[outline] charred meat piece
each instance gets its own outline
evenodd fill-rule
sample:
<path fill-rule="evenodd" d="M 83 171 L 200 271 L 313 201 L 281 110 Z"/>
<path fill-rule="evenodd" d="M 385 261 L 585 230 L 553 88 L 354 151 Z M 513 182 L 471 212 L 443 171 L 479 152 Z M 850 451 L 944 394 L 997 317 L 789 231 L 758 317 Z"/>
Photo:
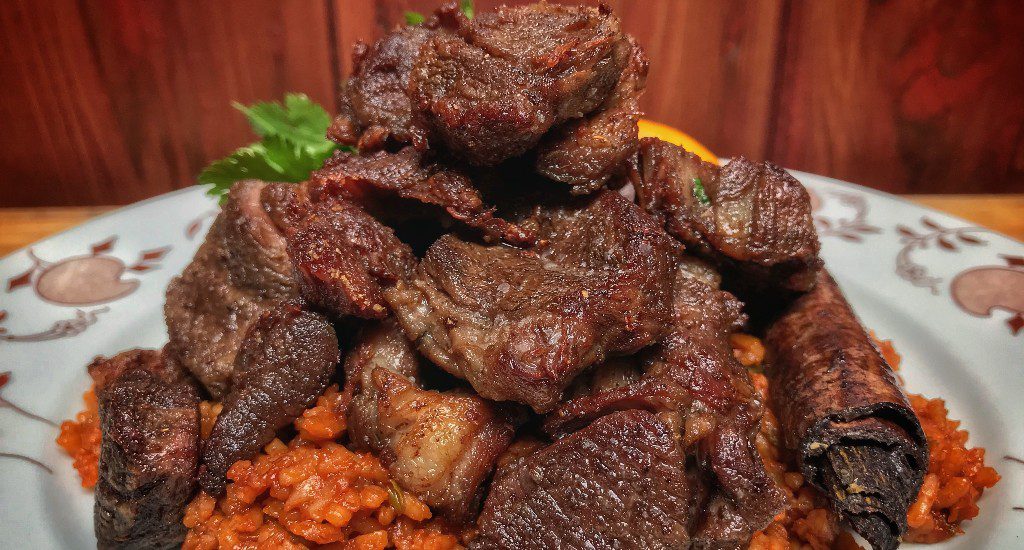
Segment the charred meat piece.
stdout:
<path fill-rule="evenodd" d="M 597 190 L 611 178 L 625 171 L 628 159 L 637 151 L 639 144 L 637 123 L 640 117 L 639 98 L 645 86 L 648 66 L 646 55 L 630 36 L 631 53 L 629 62 L 622 74 L 612 94 L 598 110 L 581 119 L 570 121 L 552 131 L 541 143 L 537 151 L 536 167 L 539 173 L 553 180 L 569 184 L 574 194 L 585 194 Z"/>
<path fill-rule="evenodd" d="M 508 416 L 493 404 L 470 392 L 459 390 L 440 392 L 420 389 L 415 381 L 419 368 L 419 357 L 398 326 L 390 319 L 365 329 L 360 341 L 346 360 L 347 389 L 353 397 L 349 411 L 350 436 L 356 444 L 379 453 L 392 476 L 399 484 L 456 523 L 463 524 L 474 519 L 483 497 L 483 484 L 493 469 L 498 457 L 508 446 L 514 434 L 514 428 Z"/>
<path fill-rule="evenodd" d="M 531 236 L 520 228 L 494 215 L 494 209 L 485 206 L 479 193 L 465 175 L 457 170 L 426 161 L 423 155 L 412 147 L 406 147 L 393 154 L 385 151 L 359 156 L 339 151 L 311 176 L 311 188 L 316 199 L 323 200 L 327 196 L 337 196 L 351 200 L 365 206 L 383 218 L 393 214 L 392 210 L 410 210 L 392 208 L 386 199 L 395 196 L 444 209 L 453 218 L 481 231 L 486 238 L 503 240 L 513 244 L 529 244 L 532 240 Z"/>
<path fill-rule="evenodd" d="M 407 334 L 427 357 L 454 375 L 469 381 L 477 392 L 487 399 L 519 401 L 543 413 L 556 407 L 561 395 L 576 375 L 610 354 L 630 354 L 660 339 L 669 316 L 673 242 L 645 213 L 616 193 L 604 192 L 580 205 L 539 211 L 526 225 L 535 228 L 543 241 L 534 252 L 499 246 L 480 246 L 446 235 L 429 248 L 413 279 L 401 281 L 384 294 Z"/>
<path fill-rule="evenodd" d="M 496 476 L 479 521 L 479 536 L 471 542 L 470 548 L 515 548 L 519 549 L 578 548 L 608 549 L 621 548 L 688 548 L 703 490 L 678 443 L 672 429 L 649 411 L 632 410 L 614 413 L 600 418 L 587 427 L 548 446 L 509 463 Z"/>
<path fill-rule="evenodd" d="M 421 45 L 435 33 L 425 26 L 405 26 L 390 32 L 371 46 L 360 44 L 356 45 L 353 73 L 346 82 L 341 95 L 343 106 L 330 131 L 331 138 L 342 144 L 357 145 L 360 151 L 376 151 L 389 142 L 411 144 L 420 149 L 426 148 L 427 130 L 414 119 L 408 91 L 411 72 Z"/>
<path fill-rule="evenodd" d="M 267 190 L 265 200 L 271 214 L 286 236 L 287 249 L 298 276 L 302 299 L 314 308 L 337 318 L 351 315 L 362 318 L 377 319 L 385 317 L 388 312 L 382 297 L 382 288 L 411 273 L 416 261 L 410 249 L 395 236 L 393 231 L 354 203 L 339 197 L 325 196 L 318 201 L 310 201 L 303 186 L 275 185 Z"/>
<path fill-rule="evenodd" d="M 708 545 L 739 545 L 745 543 L 755 531 L 764 527 L 784 506 L 783 496 L 765 470 L 754 443 L 762 411 L 762 406 L 745 370 L 734 358 L 727 338 L 743 321 L 739 303 L 730 294 L 716 289 L 713 273 L 701 264 L 688 260 L 681 264 L 676 278 L 672 331 L 659 346 L 647 354 L 645 372 L 639 379 L 632 369 L 620 366 L 601 376 L 607 381 L 592 385 L 591 391 L 568 401 L 547 418 L 544 429 L 554 434 L 567 433 L 610 412 L 631 409 L 642 409 L 666 414 L 680 431 L 685 446 L 696 450 L 704 474 L 713 486 L 710 503 L 694 534 L 694 541 Z"/>
<path fill-rule="evenodd" d="M 752 293 L 762 289 L 804 292 L 813 287 L 816 271 L 821 264 L 818 254 L 819 245 L 812 219 L 809 196 L 801 184 L 784 170 L 770 163 L 755 164 L 739 156 L 721 169 L 676 146 L 651 137 L 641 140 L 637 170 L 633 179 L 639 204 L 650 212 L 663 218 L 668 231 L 688 246 L 689 250 L 716 264 L 736 287 Z"/>
<path fill-rule="evenodd" d="M 160 351 L 146 350 L 130 350 L 108 359 L 98 358 L 88 367 L 94 382 L 98 401 L 102 439 L 94 514 L 95 532 L 100 549 L 168 549 L 181 547 L 186 531 L 182 521 L 185 508 L 197 489 L 196 476 L 199 454 L 199 393 L 185 371 L 163 359 Z"/>
<path fill-rule="evenodd" d="M 242 181 L 232 187 L 222 211 L 211 227 L 205 241 L 183 273 L 168 286 L 164 311 L 169 337 L 168 354 L 199 379 L 214 399 L 221 399 L 227 391 L 235 356 L 249 327 L 262 314 L 281 302 L 298 298 L 299 290 L 287 252 L 286 242 L 263 207 L 260 194 L 268 184 L 254 181 Z"/>
<path fill-rule="evenodd" d="M 223 401 L 223 407 L 203 448 L 199 483 L 208 494 L 219 495 L 224 492 L 227 471 L 235 461 L 253 457 L 274 438 L 278 430 L 288 425 L 323 394 L 333 375 L 339 360 L 338 342 L 333 328 L 322 316 L 286 305 L 263 316 L 250 330 L 236 359 L 231 391 Z"/>
<path fill-rule="evenodd" d="M 916 496 L 928 464 L 928 449 L 922 429 L 891 369 L 870 340 L 831 276 L 822 268 L 815 289 L 797 300 L 768 330 L 765 340 L 768 356 L 771 398 L 779 417 L 786 446 L 797 454 L 803 475 L 829 498 L 834 509 L 877 549 L 895 549 L 906 528 L 907 511 Z"/>

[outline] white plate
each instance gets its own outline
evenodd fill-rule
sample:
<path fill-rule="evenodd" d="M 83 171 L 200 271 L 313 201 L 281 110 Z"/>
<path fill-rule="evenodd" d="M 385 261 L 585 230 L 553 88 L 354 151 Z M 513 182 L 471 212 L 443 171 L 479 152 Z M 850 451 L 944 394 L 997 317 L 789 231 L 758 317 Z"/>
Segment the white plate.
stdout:
<path fill-rule="evenodd" d="M 0 262 L 0 372 L 11 371 L 11 380 L 0 393 L 0 548 L 96 548 L 92 532 L 92 493 L 82 489 L 70 461 L 54 443 L 59 422 L 74 415 L 82 407 L 81 394 L 90 384 L 84 366 L 97 354 L 109 355 L 131 347 L 160 347 L 166 338 L 162 314 L 165 286 L 188 263 L 216 212 L 216 205 L 196 187 L 161 196 L 118 210 L 9 255 Z M 903 375 L 911 392 L 944 397 L 954 418 L 962 419 L 971 436 L 970 444 L 988 448 L 988 460 L 1004 478 L 981 498 L 981 517 L 966 524 L 966 534 L 933 548 L 1020 548 L 1024 542 L 1024 508 L 1024 465 L 1003 457 L 1024 455 L 1024 328 L 1024 244 L 886 194 L 810 174 L 794 173 L 813 193 L 825 260 L 865 323 L 882 337 L 892 339 L 904 359 Z"/>

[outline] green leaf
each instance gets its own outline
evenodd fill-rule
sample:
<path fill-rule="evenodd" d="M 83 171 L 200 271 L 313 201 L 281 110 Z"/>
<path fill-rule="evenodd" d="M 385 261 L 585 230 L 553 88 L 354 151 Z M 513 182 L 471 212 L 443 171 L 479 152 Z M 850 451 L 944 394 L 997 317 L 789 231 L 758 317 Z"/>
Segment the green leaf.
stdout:
<path fill-rule="evenodd" d="M 303 94 L 290 93 L 285 96 L 284 105 L 277 102 L 262 102 L 247 106 L 234 102 L 234 107 L 245 114 L 256 133 L 261 136 L 279 136 L 299 145 L 316 149 L 323 149 L 327 140 L 325 134 L 331 121 L 330 115 L 320 106 Z"/>
<path fill-rule="evenodd" d="M 698 201 L 701 205 L 707 206 L 711 204 L 711 202 L 708 196 L 700 178 L 693 178 L 693 192 L 694 196 Z"/>
<path fill-rule="evenodd" d="M 406 11 L 404 14 L 405 20 L 407 25 L 417 25 L 423 23 L 425 19 L 424 15 L 420 13 L 412 11 Z"/>
<path fill-rule="evenodd" d="M 267 181 L 292 182 L 305 181 L 313 170 L 317 170 L 333 152 L 333 147 L 329 150 L 315 151 L 294 144 L 280 137 L 273 136 L 266 138 L 260 142 L 237 150 L 228 157 L 212 163 L 198 177 L 199 183 L 213 185 L 208 191 L 208 195 L 222 198 L 236 181 L 247 179 L 255 179 Z"/>
<path fill-rule="evenodd" d="M 461 11 L 467 18 L 472 19 L 475 13 L 473 0 L 460 0 L 459 6 Z"/>

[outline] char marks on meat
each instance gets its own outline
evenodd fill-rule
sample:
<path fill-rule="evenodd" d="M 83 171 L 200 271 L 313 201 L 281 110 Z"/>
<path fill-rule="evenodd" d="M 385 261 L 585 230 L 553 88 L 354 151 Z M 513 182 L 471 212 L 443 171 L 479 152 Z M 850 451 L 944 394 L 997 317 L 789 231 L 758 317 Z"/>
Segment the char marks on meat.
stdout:
<path fill-rule="evenodd" d="M 574 194 L 590 193 L 600 188 L 611 178 L 625 171 L 628 159 L 636 153 L 639 145 L 637 123 L 640 117 L 639 98 L 645 86 L 648 64 L 645 52 L 629 37 L 631 52 L 628 63 L 611 95 L 598 110 L 581 119 L 570 121 L 555 129 L 542 141 L 537 150 L 536 168 L 539 173 L 553 180 L 569 184 Z"/>
<path fill-rule="evenodd" d="M 172 358 L 192 373 L 215 399 L 222 398 L 227 392 L 235 356 L 248 329 L 258 317 L 281 302 L 298 298 L 299 291 L 288 256 L 286 242 L 263 207 L 261 194 L 267 184 L 254 181 L 242 181 L 233 186 L 221 213 L 214 222 L 203 244 L 182 274 L 169 284 L 164 310 L 169 338 L 167 351 Z"/>
<path fill-rule="evenodd" d="M 570 381 L 586 368 L 603 360 L 609 354 L 631 354 L 661 338 L 670 313 L 673 242 L 648 216 L 616 193 L 604 192 L 578 205 L 538 210 L 524 225 L 535 229 L 541 242 L 534 252 L 499 246 L 481 246 L 446 235 L 430 247 L 412 279 L 398 283 L 384 294 L 406 332 L 424 354 L 447 371 L 468 381 L 483 398 L 523 402 L 539 412 L 553 410 Z"/>
<path fill-rule="evenodd" d="M 382 288 L 411 273 L 416 261 L 410 249 L 396 237 L 393 230 L 381 223 L 354 203 L 343 198 L 325 194 L 316 201 L 311 201 L 305 187 L 281 184 L 276 184 L 265 191 L 267 208 L 286 236 L 287 250 L 298 277 L 302 297 L 307 304 L 336 318 L 351 316 L 369 319 L 378 319 L 387 316 L 387 308 L 382 297 Z"/>
<path fill-rule="evenodd" d="M 521 228 L 495 216 L 493 207 L 487 207 L 467 176 L 458 170 L 425 160 L 424 155 L 410 146 L 393 153 L 383 151 L 359 156 L 339 151 L 319 170 L 311 174 L 311 188 L 319 201 L 331 195 L 349 199 L 366 207 L 382 218 L 393 217 L 396 210 L 401 211 L 403 216 L 410 216 L 408 205 L 397 208 L 394 202 L 386 199 L 397 197 L 444 209 L 451 217 L 479 230 L 489 239 L 502 239 L 513 244 L 529 244 L 533 238 Z"/>
<path fill-rule="evenodd" d="M 295 306 L 285 305 L 266 314 L 250 329 L 237 356 L 232 378 L 232 389 L 223 401 L 223 407 L 203 448 L 200 481 L 205 491 L 213 496 L 223 494 L 228 468 L 238 460 L 252 458 L 275 437 L 277 431 L 287 426 L 322 395 L 334 374 L 339 358 L 338 342 L 333 327 L 319 314 L 303 311 Z"/>
<path fill-rule="evenodd" d="M 742 324 L 741 304 L 727 292 L 717 290 L 713 272 L 698 262 L 688 260 L 681 263 L 676 278 L 672 330 L 658 346 L 645 354 L 645 373 L 639 377 L 631 365 L 609 365 L 596 372 L 589 390 L 563 404 L 546 419 L 545 429 L 554 434 L 563 434 L 613 411 L 643 409 L 666 414 L 681 433 L 685 447 L 696 449 L 703 472 L 713 487 L 707 509 L 694 534 L 694 540 L 702 544 L 742 544 L 757 530 L 768 524 L 784 505 L 782 494 L 768 475 L 754 445 L 762 411 L 762 405 L 745 370 L 733 357 L 728 335 Z"/>
<path fill-rule="evenodd" d="M 496 476 L 479 521 L 479 535 L 469 546 L 475 549 L 500 548 L 534 549 L 565 548 L 615 549 L 620 548 L 689 548 L 691 543 L 690 534 L 698 515 L 703 490 L 679 443 L 673 428 L 649 411 L 633 410 L 609 414 L 595 421 L 587 427 L 507 464 Z"/>
<path fill-rule="evenodd" d="M 753 292 L 762 289 L 804 292 L 813 287 L 816 271 L 821 264 L 818 254 L 819 245 L 812 218 L 809 196 L 801 184 L 784 170 L 768 162 L 755 164 L 739 156 L 722 169 L 679 147 L 654 138 L 646 138 L 641 141 L 637 170 L 633 182 L 641 206 L 664 219 L 668 231 L 686 244 L 689 250 L 716 264 L 737 287 Z"/>
<path fill-rule="evenodd" d="M 346 360 L 346 392 L 352 397 L 349 412 L 350 439 L 357 445 L 377 452 L 393 477 L 399 484 L 454 522 L 464 524 L 474 519 L 482 501 L 484 485 L 498 458 L 508 446 L 514 434 L 514 427 L 504 410 L 472 393 L 459 389 L 442 392 L 421 389 L 418 384 L 420 358 L 395 322 L 389 319 L 365 328 L 356 346 Z"/>
<path fill-rule="evenodd" d="M 452 2 L 421 26 L 399 28 L 370 47 L 357 48 L 354 75 L 346 82 L 340 114 L 332 126 L 331 136 L 342 144 L 360 144 L 360 151 L 373 151 L 391 144 L 410 144 L 419 149 L 441 149 L 474 165 L 491 166 L 532 149 L 552 127 L 587 114 L 603 105 L 614 89 L 630 55 L 630 45 L 620 29 L 618 20 L 603 9 L 540 4 L 505 8 L 480 14 L 470 22 Z"/>
<path fill-rule="evenodd" d="M 199 397 L 197 389 L 184 371 L 154 350 L 129 350 L 109 359 L 97 358 L 88 368 L 95 383 L 102 437 L 94 517 L 95 530 L 99 549 L 168 549 L 181 547 L 186 530 L 182 522 L 185 507 L 195 493 L 197 486 L 195 478 L 199 455 Z"/>
<path fill-rule="evenodd" d="M 781 425 L 785 445 L 796 454 L 804 477 L 830 498 L 833 508 L 878 550 L 895 549 L 907 527 L 907 510 L 917 495 L 928 464 L 928 447 L 919 421 L 897 383 L 893 371 L 870 340 L 832 277 L 822 268 L 815 289 L 796 300 L 771 326 L 766 335 L 771 396 Z"/>

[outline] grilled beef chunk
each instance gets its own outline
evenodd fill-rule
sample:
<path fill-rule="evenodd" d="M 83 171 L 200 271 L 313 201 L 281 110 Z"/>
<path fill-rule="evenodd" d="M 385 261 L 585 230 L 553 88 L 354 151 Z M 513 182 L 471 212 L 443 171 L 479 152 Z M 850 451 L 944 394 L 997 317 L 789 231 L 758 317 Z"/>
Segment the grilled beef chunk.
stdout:
<path fill-rule="evenodd" d="M 514 244 L 527 244 L 532 240 L 530 235 L 515 225 L 494 216 L 494 209 L 485 206 L 479 193 L 465 175 L 458 170 L 425 161 L 423 154 L 410 147 L 406 147 L 393 154 L 385 151 L 359 156 L 339 151 L 311 176 L 311 188 L 318 199 L 322 200 L 328 196 L 339 196 L 356 202 L 368 208 L 380 217 L 394 217 L 394 210 L 401 210 L 401 216 L 410 216 L 409 208 L 393 208 L 393 202 L 386 199 L 395 196 L 442 208 L 453 218 L 481 231 L 487 239 L 501 239 Z"/>
<path fill-rule="evenodd" d="M 716 264 L 736 287 L 752 292 L 763 289 L 803 292 L 813 287 L 816 272 L 821 263 L 818 256 L 819 244 L 812 220 L 809 196 L 801 184 L 782 169 L 770 163 L 755 164 L 739 156 L 721 169 L 676 146 L 651 137 L 641 140 L 637 170 L 633 178 L 639 204 L 650 212 L 663 218 L 670 233 L 680 239 L 693 252 Z"/>
<path fill-rule="evenodd" d="M 414 119 L 411 101 L 408 95 L 409 78 L 420 47 L 435 33 L 424 25 L 397 28 L 369 47 L 364 44 L 356 44 L 353 73 L 346 82 L 341 95 L 342 106 L 329 132 L 330 137 L 341 144 L 357 145 L 360 151 L 377 151 L 389 142 L 411 144 L 422 150 L 427 144 L 427 129 Z"/>
<path fill-rule="evenodd" d="M 577 548 L 609 549 L 620 548 L 689 548 L 692 529 L 703 497 L 701 487 L 671 428 L 655 415 L 646 411 L 630 410 L 604 416 L 583 429 L 506 465 L 496 476 L 479 521 L 479 536 L 471 542 L 470 548 L 516 548 L 520 549 Z"/>
<path fill-rule="evenodd" d="M 421 360 L 396 323 L 389 319 L 365 329 L 358 343 L 346 360 L 346 392 L 353 397 L 349 410 L 349 434 L 355 444 L 378 453 L 394 478 L 399 484 L 456 523 L 467 523 L 475 517 L 483 497 L 483 483 L 491 472 L 498 457 L 508 447 L 515 430 L 507 415 L 493 404 L 470 392 L 459 390 L 440 392 L 420 389 L 416 381 Z"/>
<path fill-rule="evenodd" d="M 302 297 L 307 305 L 338 318 L 349 316 L 377 319 L 387 316 L 387 309 L 382 297 L 382 287 L 410 274 L 416 261 L 410 249 L 395 236 L 393 230 L 379 222 L 356 204 L 346 199 L 325 194 L 311 201 L 306 187 L 280 184 L 268 188 L 264 194 L 265 204 L 272 217 L 286 236 L 287 249 L 298 276 Z"/>
<path fill-rule="evenodd" d="M 891 369 L 870 340 L 831 276 L 822 268 L 815 289 L 797 300 L 769 329 L 766 336 L 771 394 L 781 425 L 785 445 L 797 455 L 803 475 L 829 498 L 834 509 L 877 549 L 895 549 L 906 528 L 907 509 L 917 495 L 928 464 L 928 448 L 920 423 L 899 386 Z"/>
<path fill-rule="evenodd" d="M 442 8 L 424 26 L 399 28 L 369 48 L 357 49 L 355 75 L 346 83 L 341 112 L 332 126 L 331 137 L 344 144 L 359 144 L 362 151 L 373 151 L 390 143 L 411 144 L 422 151 L 427 145 L 442 149 L 475 165 L 491 166 L 531 149 L 550 128 L 567 120 L 579 118 L 599 107 L 611 93 L 629 57 L 630 47 L 615 18 L 603 9 L 537 4 L 482 13 L 469 22 L 452 3 Z"/>
<path fill-rule="evenodd" d="M 236 353 L 249 327 L 262 314 L 281 302 L 298 298 L 299 290 L 286 249 L 286 242 L 263 207 L 260 194 L 268 184 L 254 181 L 242 181 L 232 188 L 221 213 L 214 222 L 204 242 L 187 268 L 168 287 L 164 312 L 169 336 L 168 354 L 197 377 L 215 400 L 226 394 Z"/>
<path fill-rule="evenodd" d="M 203 448 L 200 482 L 207 493 L 218 496 L 224 492 L 227 471 L 235 461 L 250 458 L 274 438 L 277 431 L 288 425 L 323 394 L 333 375 L 339 360 L 338 342 L 332 326 L 320 315 L 302 310 L 295 306 L 285 305 L 261 317 L 250 330 L 236 358 L 231 391 L 223 401 L 223 407 Z"/>
<path fill-rule="evenodd" d="M 597 190 L 610 179 L 626 169 L 628 159 L 637 151 L 639 144 L 637 123 L 640 117 L 639 98 L 645 86 L 648 64 L 645 52 L 629 37 L 631 52 L 628 64 L 623 72 L 612 94 L 598 110 L 581 119 L 570 121 L 552 131 L 541 143 L 537 151 L 536 167 L 538 172 L 553 180 L 569 184 L 574 194 L 585 194 Z"/>
<path fill-rule="evenodd" d="M 710 502 L 693 538 L 703 544 L 742 544 L 757 530 L 767 525 L 784 504 L 782 495 L 766 472 L 753 443 L 759 424 L 762 408 L 746 372 L 734 358 L 727 337 L 743 322 L 739 302 L 727 293 L 716 289 L 712 272 L 697 262 L 684 261 L 676 275 L 673 329 L 659 346 L 647 354 L 645 372 L 640 378 L 629 365 L 612 365 L 611 372 L 596 371 L 593 377 L 602 381 L 593 384 L 589 392 L 568 401 L 547 418 L 544 429 L 554 434 L 563 434 L 613 411 L 639 409 L 665 413 L 681 431 L 685 446 L 696 450 L 704 472 L 714 486 Z"/>
<path fill-rule="evenodd" d="M 539 412 L 551 411 L 572 379 L 589 366 L 602 361 L 607 354 L 629 354 L 660 339 L 669 316 L 673 242 L 646 214 L 617 194 L 606 191 L 580 205 L 541 210 L 524 225 L 535 228 L 542 243 L 532 252 L 500 246 L 483 246 L 465 242 L 449 235 L 438 240 L 427 252 L 414 277 L 387 290 L 384 294 L 407 334 L 427 357 L 457 377 L 467 379 L 479 394 L 487 399 L 519 401 Z"/>
<path fill-rule="evenodd" d="M 98 358 L 87 368 L 94 380 L 99 410 L 102 439 L 94 516 L 95 530 L 99 549 L 168 549 L 181 547 L 186 530 L 182 522 L 185 507 L 197 489 L 195 477 L 199 454 L 199 397 L 197 389 L 184 371 L 152 350 L 130 350 L 108 359 Z"/>

